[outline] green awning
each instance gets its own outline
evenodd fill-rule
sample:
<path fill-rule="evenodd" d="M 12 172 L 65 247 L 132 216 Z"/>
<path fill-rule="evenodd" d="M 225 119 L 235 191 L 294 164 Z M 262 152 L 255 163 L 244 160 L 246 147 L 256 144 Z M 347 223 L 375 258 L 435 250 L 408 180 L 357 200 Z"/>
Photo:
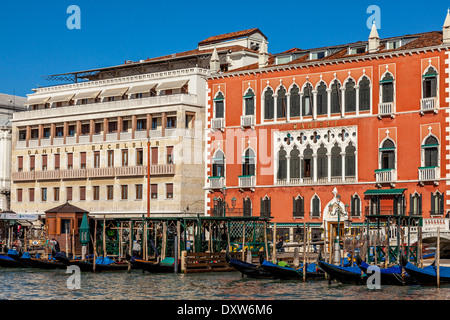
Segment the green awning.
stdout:
<path fill-rule="evenodd" d="M 399 188 L 397 189 L 370 189 L 364 192 L 364 195 L 401 195 L 407 189 L 405 188 Z"/>

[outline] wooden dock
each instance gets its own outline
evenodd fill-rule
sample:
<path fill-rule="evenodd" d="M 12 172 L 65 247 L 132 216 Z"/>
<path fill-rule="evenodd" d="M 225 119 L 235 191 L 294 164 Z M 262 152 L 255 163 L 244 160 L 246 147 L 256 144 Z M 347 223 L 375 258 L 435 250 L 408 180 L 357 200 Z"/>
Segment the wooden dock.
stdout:
<path fill-rule="evenodd" d="M 225 258 L 225 252 L 216 252 L 188 253 L 183 250 L 181 260 L 181 272 L 186 273 L 192 273 L 215 272 L 220 272 L 235 271 L 235 269 L 229 266 Z M 235 253 L 230 253 L 230 256 L 234 258 L 240 258 L 241 254 L 239 251 Z"/>

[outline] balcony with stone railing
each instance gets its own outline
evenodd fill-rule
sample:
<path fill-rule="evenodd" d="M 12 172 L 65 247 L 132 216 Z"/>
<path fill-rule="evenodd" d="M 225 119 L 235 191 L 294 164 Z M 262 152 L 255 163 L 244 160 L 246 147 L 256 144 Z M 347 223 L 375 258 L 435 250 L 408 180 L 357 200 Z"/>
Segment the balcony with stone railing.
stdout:
<path fill-rule="evenodd" d="M 212 118 L 211 121 L 211 128 L 215 130 L 220 130 L 224 128 L 225 124 L 224 122 L 225 122 L 224 118 Z"/>
<path fill-rule="evenodd" d="M 209 188 L 212 189 L 222 189 L 225 185 L 225 178 L 221 176 L 217 177 L 209 177 Z"/>
<path fill-rule="evenodd" d="M 378 113 L 378 117 L 380 118 L 385 116 L 389 116 L 394 117 L 395 115 L 395 103 L 393 102 L 385 102 L 383 103 L 379 103 L 378 108 L 379 112 Z"/>
<path fill-rule="evenodd" d="M 422 98 L 420 102 L 421 110 L 422 115 L 424 112 L 431 111 L 437 112 L 438 105 L 437 98 L 438 97 L 433 97 L 429 98 Z"/>
<path fill-rule="evenodd" d="M 239 187 L 242 189 L 249 189 L 247 188 L 253 189 L 256 185 L 256 177 L 253 175 L 243 175 L 238 177 L 239 181 Z"/>
<path fill-rule="evenodd" d="M 11 174 L 12 180 L 16 182 L 53 180 L 70 179 L 102 178 L 126 177 L 139 176 L 148 176 L 147 166 L 124 166 L 122 167 L 107 167 L 80 169 L 47 170 L 39 171 L 30 171 L 14 172 Z M 160 165 L 150 165 L 150 175 L 152 176 L 175 175 L 175 164 L 162 164 Z"/>
<path fill-rule="evenodd" d="M 426 182 L 434 182 L 434 184 L 439 184 L 440 174 L 440 167 L 436 166 L 432 166 L 434 167 L 419 167 L 418 172 L 419 181 L 422 185 Z"/>
<path fill-rule="evenodd" d="M 397 173 L 396 169 L 379 169 L 375 170 L 375 176 L 377 184 L 388 183 L 395 184 L 395 183 L 397 179 Z"/>
<path fill-rule="evenodd" d="M 241 127 L 251 127 L 255 126 L 255 116 L 253 115 L 242 115 L 241 118 Z"/>

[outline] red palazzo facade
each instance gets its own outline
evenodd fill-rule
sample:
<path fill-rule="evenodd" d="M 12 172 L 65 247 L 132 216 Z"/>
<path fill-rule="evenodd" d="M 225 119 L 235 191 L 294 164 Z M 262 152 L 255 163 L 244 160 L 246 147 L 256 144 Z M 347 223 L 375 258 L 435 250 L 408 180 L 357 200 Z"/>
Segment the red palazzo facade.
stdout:
<path fill-rule="evenodd" d="M 213 216 L 270 216 L 274 222 L 293 226 L 306 223 L 327 229 L 330 223 L 336 224 L 340 212 L 340 222 L 349 220 L 355 225 L 362 225 L 366 214 L 392 214 L 419 215 L 425 218 L 447 216 L 450 209 L 448 181 L 450 176 L 449 143 L 449 83 L 450 45 L 442 32 L 437 31 L 380 40 L 376 29 L 372 29 L 369 40 L 338 46 L 307 50 L 293 49 L 274 55 L 268 54 L 263 46 L 260 50 L 260 62 L 231 72 L 212 73 L 208 80 L 206 147 L 206 214 Z"/>

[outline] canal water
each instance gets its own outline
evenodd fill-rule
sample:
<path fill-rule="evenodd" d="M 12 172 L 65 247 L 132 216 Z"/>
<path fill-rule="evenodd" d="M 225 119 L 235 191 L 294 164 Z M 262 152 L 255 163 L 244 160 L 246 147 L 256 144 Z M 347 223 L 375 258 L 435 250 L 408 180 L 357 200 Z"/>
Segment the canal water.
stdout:
<path fill-rule="evenodd" d="M 138 270 L 133 270 L 129 273 L 123 272 L 81 273 L 81 281 L 79 290 L 70 290 L 66 284 L 71 275 L 64 270 L 16 269 L 0 268 L 0 300 L 161 300 L 231 300 L 235 301 L 278 300 L 426 300 L 450 300 L 450 286 L 442 288 L 414 286 L 382 286 L 379 290 L 369 289 L 365 286 L 344 285 L 334 282 L 330 284 L 325 280 L 317 281 L 287 281 L 267 279 L 252 279 L 244 277 L 238 272 L 183 274 L 158 274 L 144 273 Z"/>

